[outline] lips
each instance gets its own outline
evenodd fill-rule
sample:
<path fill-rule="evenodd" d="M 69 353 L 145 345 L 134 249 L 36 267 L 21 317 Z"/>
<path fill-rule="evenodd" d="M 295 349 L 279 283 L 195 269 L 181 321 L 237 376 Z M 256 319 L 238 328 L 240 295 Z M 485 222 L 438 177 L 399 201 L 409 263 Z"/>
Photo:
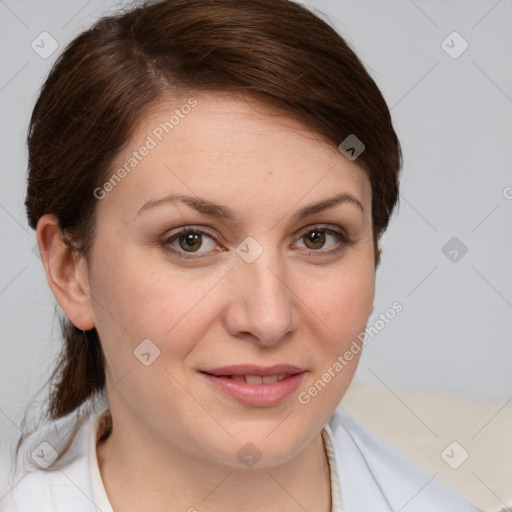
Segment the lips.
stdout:
<path fill-rule="evenodd" d="M 299 367 L 286 364 L 265 367 L 252 365 L 235 365 L 227 367 L 208 369 L 200 372 L 215 388 L 244 404 L 256 407 L 267 407 L 276 405 L 295 392 L 306 371 Z"/>

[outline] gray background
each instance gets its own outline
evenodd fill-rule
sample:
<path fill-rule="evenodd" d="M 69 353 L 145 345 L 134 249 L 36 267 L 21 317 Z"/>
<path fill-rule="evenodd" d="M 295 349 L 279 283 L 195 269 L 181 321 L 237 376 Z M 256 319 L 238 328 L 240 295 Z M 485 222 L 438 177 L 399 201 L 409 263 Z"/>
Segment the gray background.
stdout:
<path fill-rule="evenodd" d="M 383 240 L 382 262 L 378 271 L 375 307 L 369 326 L 397 300 L 404 308 L 366 347 L 355 379 L 364 383 L 392 388 L 430 388 L 497 400 L 504 406 L 512 404 L 512 221 L 512 58 L 512 0 L 449 1 L 405 0 L 384 1 L 350 0 L 308 0 L 307 5 L 324 12 L 359 55 L 381 89 L 389 105 L 404 152 L 400 205 Z M 40 260 L 34 255 L 35 234 L 26 224 L 24 209 L 26 158 L 25 139 L 29 116 L 41 83 L 58 53 L 73 36 L 120 3 L 79 0 L 46 1 L 0 0 L 1 65 L 0 70 L 1 137 L 0 208 L 1 263 L 0 268 L 0 433 L 15 436 L 23 410 L 48 377 L 60 345 L 60 331 L 54 318 L 55 302 L 48 287 Z M 44 60 L 31 47 L 31 43 L 45 30 L 60 44 L 58 50 Z M 453 236 L 467 247 L 467 253 L 453 262 L 441 250 Z M 467 50 L 455 59 L 445 51 L 460 52 L 462 41 L 452 37 L 441 43 L 455 30 L 470 44 Z"/>

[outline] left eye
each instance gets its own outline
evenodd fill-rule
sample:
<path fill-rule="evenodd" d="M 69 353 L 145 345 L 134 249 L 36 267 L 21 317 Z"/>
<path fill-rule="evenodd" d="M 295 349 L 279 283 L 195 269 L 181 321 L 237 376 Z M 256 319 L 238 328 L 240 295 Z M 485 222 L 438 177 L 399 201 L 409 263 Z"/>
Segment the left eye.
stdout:
<path fill-rule="evenodd" d="M 186 258 L 194 258 L 193 254 L 208 252 L 216 248 L 216 243 L 212 235 L 202 229 L 195 229 L 187 227 L 165 238 L 162 243 L 165 249 L 179 257 Z M 306 249 L 312 252 L 325 253 L 333 253 L 341 250 L 352 243 L 351 239 L 342 231 L 321 226 L 315 226 L 304 232 L 304 230 L 298 241 L 303 241 Z M 328 243 L 330 237 L 332 243 Z M 208 243 L 204 244 L 205 238 Z M 330 246 L 325 248 L 326 243 Z M 206 250 L 199 251 L 202 248 Z"/>
<path fill-rule="evenodd" d="M 304 241 L 307 249 L 316 250 L 324 248 L 325 249 L 326 240 L 328 240 L 327 236 L 335 239 L 335 240 L 330 247 L 327 247 L 327 252 L 339 245 L 340 241 L 345 241 L 346 239 L 343 233 L 331 229 L 325 228 L 315 228 L 311 229 L 301 236 L 300 240 Z"/>

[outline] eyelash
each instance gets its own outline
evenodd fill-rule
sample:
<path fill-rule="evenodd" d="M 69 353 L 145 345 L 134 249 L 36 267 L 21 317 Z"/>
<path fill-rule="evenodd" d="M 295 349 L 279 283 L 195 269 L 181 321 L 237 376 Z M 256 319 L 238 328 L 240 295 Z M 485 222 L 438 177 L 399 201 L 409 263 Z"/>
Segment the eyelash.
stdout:
<path fill-rule="evenodd" d="M 331 255 L 339 253 L 347 247 L 352 245 L 356 242 L 346 234 L 346 232 L 340 229 L 332 229 L 325 225 L 314 225 L 301 233 L 299 240 L 306 235 L 314 231 L 319 231 L 326 234 L 329 234 L 337 238 L 340 243 L 336 248 L 327 251 L 315 250 L 309 250 L 310 253 L 320 253 L 324 255 Z M 169 248 L 169 244 L 177 239 L 184 234 L 189 234 L 189 233 L 205 235 L 215 240 L 214 234 L 204 228 L 198 229 L 188 226 L 178 230 L 170 236 L 164 237 L 161 242 L 162 247 L 168 252 L 180 258 L 187 259 L 198 259 L 204 256 L 192 255 L 198 253 L 188 253 Z"/>

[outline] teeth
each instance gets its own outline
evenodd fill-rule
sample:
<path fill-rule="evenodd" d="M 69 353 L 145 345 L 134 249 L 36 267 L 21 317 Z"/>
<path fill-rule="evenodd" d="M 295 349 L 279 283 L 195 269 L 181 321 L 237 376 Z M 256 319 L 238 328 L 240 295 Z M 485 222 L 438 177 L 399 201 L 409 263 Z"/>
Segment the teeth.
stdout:
<path fill-rule="evenodd" d="M 249 375 L 244 376 L 240 375 L 236 375 L 224 376 L 225 378 L 229 378 L 236 381 L 241 382 L 247 383 L 251 385 L 267 384 L 271 384 L 282 380 L 287 377 L 287 374 L 281 373 L 283 374 L 270 375 L 262 377 L 261 376 Z"/>
<path fill-rule="evenodd" d="M 263 378 L 259 376 L 252 376 L 249 375 L 245 376 L 245 379 L 248 384 L 255 385 L 260 384 L 263 382 Z"/>
<path fill-rule="evenodd" d="M 253 385 L 264 384 L 271 384 L 283 380 L 288 375 L 284 374 L 277 374 L 275 375 L 270 375 L 262 377 L 260 376 L 253 376 L 249 375 L 245 376 L 245 381 L 249 384 Z"/>

